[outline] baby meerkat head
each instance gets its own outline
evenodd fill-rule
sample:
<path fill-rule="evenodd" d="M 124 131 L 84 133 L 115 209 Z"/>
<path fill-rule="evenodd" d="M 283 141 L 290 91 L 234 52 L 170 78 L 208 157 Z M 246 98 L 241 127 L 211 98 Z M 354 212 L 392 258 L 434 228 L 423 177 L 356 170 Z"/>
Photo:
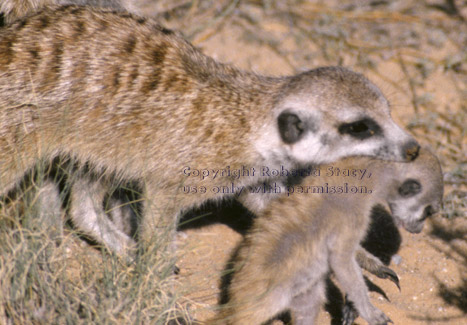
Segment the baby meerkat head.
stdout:
<path fill-rule="evenodd" d="M 421 149 L 418 157 L 413 162 L 407 163 L 393 163 L 394 169 L 390 169 L 391 175 L 386 176 L 395 178 L 392 184 L 389 188 L 388 203 L 396 223 L 412 233 L 419 233 L 422 229 L 424 224 L 424 220 L 439 211 L 441 207 L 443 194 L 443 178 L 441 168 L 438 159 L 432 153 L 425 149 Z"/>
<path fill-rule="evenodd" d="M 283 155 L 299 163 L 329 163 L 348 156 L 370 156 L 385 160 L 400 161 L 411 161 L 418 155 L 419 144 L 408 134 L 395 124 L 390 115 L 389 103 L 378 88 L 362 75 L 341 67 L 325 67 L 309 71 L 290 78 L 283 88 L 281 94 L 276 101 L 274 111 L 276 115 L 278 135 L 280 138 Z"/>

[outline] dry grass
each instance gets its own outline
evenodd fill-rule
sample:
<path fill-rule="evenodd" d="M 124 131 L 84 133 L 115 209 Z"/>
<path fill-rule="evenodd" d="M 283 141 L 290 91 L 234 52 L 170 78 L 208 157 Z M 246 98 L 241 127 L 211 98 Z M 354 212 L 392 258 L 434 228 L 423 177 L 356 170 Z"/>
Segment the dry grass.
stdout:
<path fill-rule="evenodd" d="M 161 256 L 160 245 L 164 245 L 168 241 L 165 237 L 154 241 L 147 251 L 138 255 L 133 261 L 127 262 L 112 254 L 108 250 L 87 244 L 80 235 L 67 226 L 63 232 L 57 217 L 47 213 L 40 212 L 38 207 L 40 183 L 37 179 L 21 192 L 21 196 L 4 203 L 0 211 L 0 324 L 49 324 L 82 323 L 113 324 L 138 323 L 165 324 L 172 319 L 189 319 L 179 302 L 180 296 L 172 294 L 175 283 L 173 260 L 167 256 Z"/>

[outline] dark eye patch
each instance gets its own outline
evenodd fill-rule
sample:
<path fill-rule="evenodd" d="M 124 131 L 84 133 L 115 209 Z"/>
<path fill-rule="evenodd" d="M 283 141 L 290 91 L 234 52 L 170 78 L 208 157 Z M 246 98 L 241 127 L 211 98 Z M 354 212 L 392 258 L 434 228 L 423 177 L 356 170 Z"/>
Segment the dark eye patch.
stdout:
<path fill-rule="evenodd" d="M 280 134 L 283 141 L 288 144 L 292 144 L 296 142 L 301 138 L 305 131 L 305 123 L 295 114 L 287 111 L 280 114 L 278 118 L 278 125 Z"/>
<path fill-rule="evenodd" d="M 366 139 L 371 137 L 375 135 L 380 135 L 382 132 L 380 126 L 373 120 L 369 118 L 365 118 L 349 123 L 344 123 L 339 126 L 338 130 L 340 134 L 347 134 L 358 139 Z"/>
<path fill-rule="evenodd" d="M 422 187 L 420 183 L 416 180 L 412 179 L 408 179 L 399 187 L 398 191 L 401 196 L 407 198 L 413 196 L 421 192 Z"/>

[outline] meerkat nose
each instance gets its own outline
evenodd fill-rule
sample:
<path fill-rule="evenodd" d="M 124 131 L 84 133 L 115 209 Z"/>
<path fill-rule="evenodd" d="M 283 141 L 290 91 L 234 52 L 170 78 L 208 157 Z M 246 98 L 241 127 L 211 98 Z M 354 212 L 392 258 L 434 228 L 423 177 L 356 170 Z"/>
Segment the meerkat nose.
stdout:
<path fill-rule="evenodd" d="M 420 148 L 420 146 L 416 141 L 412 140 L 411 140 L 404 145 L 402 149 L 403 151 L 403 156 L 406 160 L 411 161 L 415 160 L 418 156 Z"/>
<path fill-rule="evenodd" d="M 423 220 L 430 217 L 438 212 L 436 208 L 431 205 L 425 207 L 423 215 Z"/>

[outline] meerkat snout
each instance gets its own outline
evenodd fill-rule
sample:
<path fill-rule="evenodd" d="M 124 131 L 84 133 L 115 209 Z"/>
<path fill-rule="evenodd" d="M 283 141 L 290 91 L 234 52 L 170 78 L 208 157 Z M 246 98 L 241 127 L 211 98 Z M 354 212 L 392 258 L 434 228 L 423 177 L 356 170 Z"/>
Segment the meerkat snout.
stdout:
<path fill-rule="evenodd" d="M 425 212 L 424 212 L 426 217 L 432 217 L 430 216 L 434 215 L 439 212 L 439 207 L 434 207 L 430 205 L 425 208 Z"/>
<path fill-rule="evenodd" d="M 434 207 L 430 205 L 425 207 L 422 218 L 419 220 L 423 221 L 428 218 L 434 215 L 438 212 L 438 209 L 434 208 Z"/>
<path fill-rule="evenodd" d="M 409 160 L 407 161 L 412 161 L 416 159 L 419 153 L 420 148 L 419 144 L 415 141 L 409 141 L 403 146 L 402 150 L 402 154 L 403 158 Z"/>

